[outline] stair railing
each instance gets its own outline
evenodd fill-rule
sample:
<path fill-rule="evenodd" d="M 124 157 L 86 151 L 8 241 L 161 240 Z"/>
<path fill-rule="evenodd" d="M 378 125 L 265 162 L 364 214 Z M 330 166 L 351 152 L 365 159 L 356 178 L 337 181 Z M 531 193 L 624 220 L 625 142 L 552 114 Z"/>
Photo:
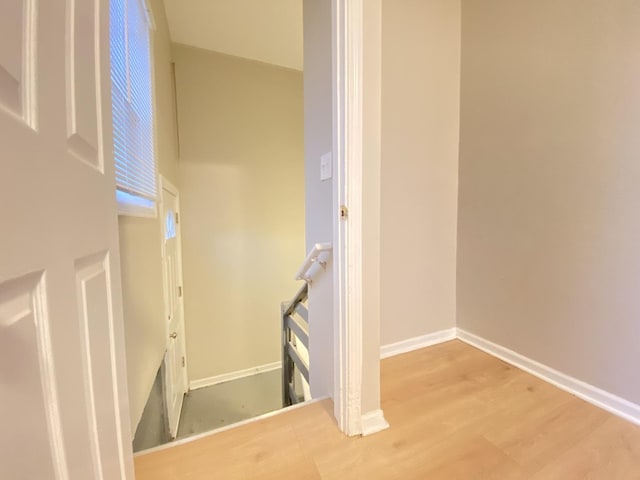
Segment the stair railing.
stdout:
<path fill-rule="evenodd" d="M 291 301 L 282 303 L 281 307 L 282 331 L 282 401 L 284 407 L 299 403 L 309 398 L 309 315 L 306 303 L 308 299 L 310 286 L 313 278 L 318 271 L 325 268 L 331 252 L 331 244 L 323 243 L 314 245 L 296 275 L 296 280 L 304 280 L 304 284 L 295 295 Z M 296 378 L 301 380 L 302 386 L 297 382 Z"/>

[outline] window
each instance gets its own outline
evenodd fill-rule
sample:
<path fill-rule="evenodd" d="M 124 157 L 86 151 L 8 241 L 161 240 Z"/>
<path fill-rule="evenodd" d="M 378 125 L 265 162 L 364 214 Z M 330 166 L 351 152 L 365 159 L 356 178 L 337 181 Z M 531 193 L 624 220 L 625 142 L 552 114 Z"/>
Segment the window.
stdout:
<path fill-rule="evenodd" d="M 136 215 L 155 216 L 156 212 L 157 184 L 157 176 L 154 152 L 153 113 L 150 49 L 150 20 L 145 4 L 145 0 L 111 0 L 110 14 L 111 71 L 112 87 L 113 133 L 117 195 L 119 212 Z"/>
<path fill-rule="evenodd" d="M 169 209 L 166 214 L 165 225 L 165 240 L 169 240 L 176 237 L 175 214 L 173 210 Z"/>

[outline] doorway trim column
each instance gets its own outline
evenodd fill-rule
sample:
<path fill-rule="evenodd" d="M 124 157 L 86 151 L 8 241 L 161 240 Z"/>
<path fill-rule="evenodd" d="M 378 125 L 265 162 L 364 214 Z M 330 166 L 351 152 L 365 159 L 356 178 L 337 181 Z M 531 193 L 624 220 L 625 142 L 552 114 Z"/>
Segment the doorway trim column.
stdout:
<path fill-rule="evenodd" d="M 362 209 L 363 151 L 363 0 L 333 0 L 332 22 L 333 92 L 333 154 L 336 161 L 336 177 L 333 188 L 333 208 L 334 214 L 333 237 L 335 265 L 334 274 L 334 348 L 335 354 L 334 397 L 334 413 L 340 429 L 348 435 L 362 434 L 363 308 L 362 285 L 363 264 L 362 251 Z"/>

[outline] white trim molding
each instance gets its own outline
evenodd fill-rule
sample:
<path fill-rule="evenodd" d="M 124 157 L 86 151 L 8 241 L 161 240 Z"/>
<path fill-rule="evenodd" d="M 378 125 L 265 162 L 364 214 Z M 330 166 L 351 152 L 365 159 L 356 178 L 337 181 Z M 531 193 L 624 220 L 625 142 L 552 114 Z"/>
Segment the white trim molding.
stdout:
<path fill-rule="evenodd" d="M 361 405 L 362 401 L 363 300 L 362 295 L 362 221 L 363 101 L 363 0 L 333 0 L 332 36 L 333 40 L 333 154 L 336 164 L 333 191 L 333 239 L 335 264 L 334 271 L 334 349 L 335 353 L 334 374 L 334 413 L 340 430 L 351 436 L 362 433 Z"/>
<path fill-rule="evenodd" d="M 218 375 L 196 380 L 190 381 L 189 386 L 190 390 L 195 390 L 211 386 L 230 381 L 248 377 L 262 373 L 273 371 L 281 368 L 281 361 L 270 363 L 254 367 Z"/>
<path fill-rule="evenodd" d="M 457 335 L 458 339 L 510 364 L 535 376 L 594 405 L 635 424 L 640 425 L 640 406 L 573 377 L 565 374 L 522 355 L 464 330 L 457 328 Z"/>
<path fill-rule="evenodd" d="M 365 436 L 373 434 L 389 428 L 389 423 L 385 420 L 382 409 L 378 409 L 364 414 L 363 414 L 361 418 L 361 430 L 362 436 Z"/>
<path fill-rule="evenodd" d="M 438 331 L 428 334 L 381 346 L 380 353 L 380 358 L 383 359 L 431 346 L 456 339 L 457 332 L 455 328 L 446 329 Z"/>

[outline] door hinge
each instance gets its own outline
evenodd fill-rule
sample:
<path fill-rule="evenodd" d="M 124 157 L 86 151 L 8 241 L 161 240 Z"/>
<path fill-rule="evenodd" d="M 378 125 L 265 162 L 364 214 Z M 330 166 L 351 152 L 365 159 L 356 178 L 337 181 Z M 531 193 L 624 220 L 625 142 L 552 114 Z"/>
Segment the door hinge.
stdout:
<path fill-rule="evenodd" d="M 341 207 L 340 205 L 340 219 L 343 220 L 347 220 L 348 216 L 348 209 L 346 206 L 342 205 Z"/>
<path fill-rule="evenodd" d="M 181 297 L 182 297 L 183 293 L 182 290 L 182 286 L 178 286 L 178 296 Z"/>
<path fill-rule="evenodd" d="M 177 212 L 175 212 L 175 223 L 178 224 L 179 224 L 179 213 Z"/>
<path fill-rule="evenodd" d="M 186 357 L 182 356 L 182 367 L 185 367 L 185 358 Z"/>

